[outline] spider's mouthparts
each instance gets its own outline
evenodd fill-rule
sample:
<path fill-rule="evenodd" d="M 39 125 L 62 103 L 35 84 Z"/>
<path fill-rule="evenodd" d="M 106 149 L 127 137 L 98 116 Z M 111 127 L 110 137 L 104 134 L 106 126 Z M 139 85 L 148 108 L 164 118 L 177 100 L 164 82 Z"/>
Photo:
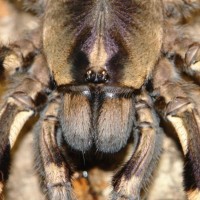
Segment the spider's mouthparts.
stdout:
<path fill-rule="evenodd" d="M 103 71 L 96 72 L 90 69 L 90 70 L 87 71 L 85 76 L 85 80 L 89 83 L 93 83 L 97 84 L 104 83 L 108 82 L 109 78 L 109 76 L 106 70 L 101 70 Z"/>

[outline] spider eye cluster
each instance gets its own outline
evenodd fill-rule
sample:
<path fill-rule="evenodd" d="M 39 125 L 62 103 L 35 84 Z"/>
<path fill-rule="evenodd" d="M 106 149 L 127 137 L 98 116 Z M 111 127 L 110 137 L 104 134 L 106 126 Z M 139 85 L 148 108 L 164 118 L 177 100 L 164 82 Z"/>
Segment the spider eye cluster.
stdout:
<path fill-rule="evenodd" d="M 95 84 L 105 83 L 109 81 L 109 76 L 106 70 L 101 70 L 103 71 L 96 72 L 90 69 L 90 70 L 87 71 L 85 77 L 86 82 L 91 83 L 97 83 Z"/>

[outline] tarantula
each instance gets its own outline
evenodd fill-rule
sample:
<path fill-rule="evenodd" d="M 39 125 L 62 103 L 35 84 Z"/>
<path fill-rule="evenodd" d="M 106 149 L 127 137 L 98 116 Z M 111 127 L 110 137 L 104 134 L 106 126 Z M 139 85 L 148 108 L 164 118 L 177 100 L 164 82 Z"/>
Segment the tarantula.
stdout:
<path fill-rule="evenodd" d="M 112 187 L 109 198 L 114 200 L 123 199 L 140 199 L 140 191 L 151 175 L 161 151 L 162 130 L 160 126 L 159 117 L 170 123 L 176 131 L 181 143 L 185 159 L 184 174 L 184 185 L 188 199 L 195 200 L 200 199 L 200 164 L 199 159 L 200 145 L 200 110 L 198 99 L 200 95 L 199 84 L 199 48 L 198 39 L 187 37 L 183 34 L 183 29 L 179 28 L 179 24 L 190 24 L 192 17 L 197 17 L 200 11 L 200 2 L 187 0 L 174 1 L 166 0 L 60 0 L 26 1 L 33 6 L 35 11 L 42 12 L 42 31 L 33 31 L 25 38 L 1 45 L 0 56 L 0 63 L 2 84 L 7 81 L 12 83 L 13 88 L 8 90 L 0 112 L 0 144 L 1 148 L 0 157 L 0 180 L 1 192 L 8 177 L 10 158 L 10 153 L 21 129 L 29 118 L 38 113 L 42 113 L 35 133 L 37 166 L 41 181 L 42 187 L 47 194 L 47 198 L 52 200 L 75 199 L 71 181 L 74 170 L 86 170 L 96 165 L 104 166 L 115 165 L 118 170 L 113 176 L 111 183 Z M 131 146 L 131 156 L 126 151 L 127 145 Z M 121 162 L 114 158 L 123 156 Z M 112 158 L 111 162 L 105 159 Z M 83 163 L 82 154 L 85 159 Z"/>

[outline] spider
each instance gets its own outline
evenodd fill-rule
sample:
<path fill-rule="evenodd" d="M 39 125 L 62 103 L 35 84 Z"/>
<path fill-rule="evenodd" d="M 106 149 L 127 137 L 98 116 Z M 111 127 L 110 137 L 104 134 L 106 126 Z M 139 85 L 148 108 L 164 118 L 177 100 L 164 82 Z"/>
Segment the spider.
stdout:
<path fill-rule="evenodd" d="M 72 181 L 75 171 L 81 170 L 86 171 L 97 165 L 105 169 L 110 167 L 114 169 L 113 176 L 110 182 L 110 193 L 108 198 L 114 200 L 135 200 L 141 198 L 141 190 L 150 177 L 160 155 L 163 131 L 160 125 L 160 119 L 170 123 L 176 132 L 181 144 L 185 160 L 184 173 L 184 186 L 188 199 L 193 200 L 200 199 L 200 165 L 198 157 L 200 150 L 199 125 L 199 103 L 198 99 L 200 95 L 199 84 L 199 47 L 197 34 L 192 36 L 189 32 L 194 20 L 198 18 L 200 10 L 200 2 L 196 0 L 179 0 L 175 2 L 171 0 L 84 0 L 40 0 L 36 1 L 25 1 L 26 6 L 41 14 L 41 27 L 33 30 L 23 38 L 16 36 L 16 40 L 3 43 L 0 50 L 0 64 L 2 84 L 10 84 L 12 88 L 7 88 L 6 95 L 0 111 L 0 175 L 0 187 L 1 193 L 9 175 L 10 154 L 21 129 L 28 120 L 38 113 L 40 117 L 35 134 L 36 164 L 41 180 L 41 185 L 49 200 L 74 200 L 76 196 L 73 191 Z"/>

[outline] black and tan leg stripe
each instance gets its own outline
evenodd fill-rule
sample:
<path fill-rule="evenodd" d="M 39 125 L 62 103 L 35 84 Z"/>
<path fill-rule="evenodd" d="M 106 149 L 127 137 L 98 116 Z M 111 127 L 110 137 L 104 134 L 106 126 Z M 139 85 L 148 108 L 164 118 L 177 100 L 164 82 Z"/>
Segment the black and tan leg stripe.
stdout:
<path fill-rule="evenodd" d="M 139 135 L 139 140 L 137 146 L 130 159 L 118 173 L 114 177 L 113 184 L 114 188 L 113 197 L 112 199 L 140 199 L 140 190 L 144 183 L 148 179 L 150 172 L 148 170 L 152 171 L 153 167 L 155 164 L 156 159 L 160 153 L 160 149 L 155 146 L 159 144 L 160 138 L 158 132 L 159 128 L 158 127 L 158 123 L 154 114 L 154 112 L 151 107 L 152 105 L 150 98 L 149 98 L 144 91 L 142 94 L 137 97 L 136 110 L 137 114 L 138 128 L 138 133 L 134 133 Z"/>
<path fill-rule="evenodd" d="M 45 113 L 44 119 L 43 119 L 41 131 L 39 141 L 41 157 L 44 173 L 44 179 L 45 186 L 47 190 L 48 199 L 52 200 L 56 199 L 57 200 L 69 199 L 70 200 L 74 199 L 74 196 L 72 192 L 72 187 L 70 181 L 70 167 L 63 155 L 61 149 L 58 145 L 57 140 L 57 134 L 61 131 L 58 119 L 58 116 L 60 104 L 60 99 L 61 98 L 57 97 L 51 101 Z"/>

